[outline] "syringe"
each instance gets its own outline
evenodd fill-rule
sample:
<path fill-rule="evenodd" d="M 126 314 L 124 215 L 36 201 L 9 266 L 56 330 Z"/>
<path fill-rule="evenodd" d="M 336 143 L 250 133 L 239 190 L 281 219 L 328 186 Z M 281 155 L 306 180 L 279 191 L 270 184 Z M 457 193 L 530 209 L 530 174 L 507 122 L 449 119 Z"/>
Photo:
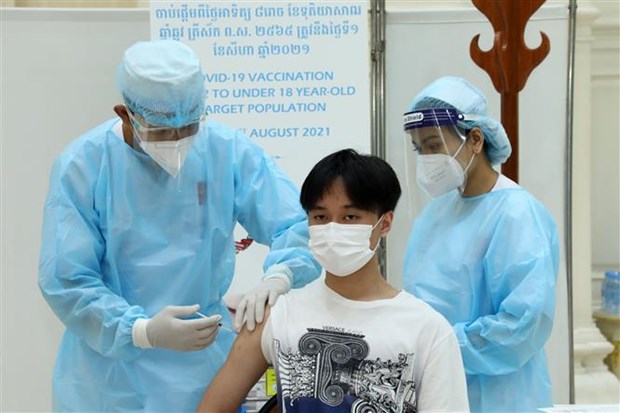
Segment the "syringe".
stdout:
<path fill-rule="evenodd" d="M 223 325 L 222 323 L 218 323 L 218 326 L 223 330 L 233 333 L 235 333 L 232 329 L 228 327 Z M 198 311 L 194 312 L 201 317 L 204 318 L 208 318 L 207 316 L 203 314 Z"/>

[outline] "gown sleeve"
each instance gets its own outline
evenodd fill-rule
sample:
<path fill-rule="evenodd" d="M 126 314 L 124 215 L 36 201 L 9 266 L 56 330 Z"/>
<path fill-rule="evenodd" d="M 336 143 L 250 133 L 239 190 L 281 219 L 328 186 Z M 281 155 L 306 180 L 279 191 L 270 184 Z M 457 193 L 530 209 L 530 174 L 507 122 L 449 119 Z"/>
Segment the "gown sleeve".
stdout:
<path fill-rule="evenodd" d="M 458 339 L 467 374 L 502 375 L 511 373 L 519 369 L 533 356 L 542 349 L 551 332 L 554 316 L 556 283 L 559 261 L 559 251 L 557 231 L 554 221 L 542 206 L 531 200 L 523 205 L 514 205 L 498 223 L 483 263 L 486 281 L 495 312 L 470 321 L 455 324 L 454 329 Z"/>
<path fill-rule="evenodd" d="M 39 269 L 39 286 L 46 301 L 68 330 L 83 340 L 94 350 L 104 356 L 128 360 L 134 359 L 140 355 L 142 350 L 133 345 L 132 328 L 137 318 L 147 318 L 142 307 L 131 305 L 115 291 L 115 286 L 106 285 L 103 279 L 102 260 L 106 247 L 106 243 L 101 231 L 99 217 L 94 207 L 94 189 L 97 182 L 98 163 L 96 154 L 83 151 L 84 155 L 79 157 L 74 153 L 66 153 L 56 160 L 50 178 L 50 187 L 44 209 L 44 218 Z"/>
<path fill-rule="evenodd" d="M 300 287 L 316 279 L 320 274 L 321 268 L 314 259 L 308 247 L 308 228 L 307 217 L 299 202 L 299 190 L 264 151 L 240 134 L 237 140 L 238 166 L 235 178 L 235 206 L 238 212 L 239 221 L 253 239 L 271 248 L 264 262 L 264 269 L 267 275 L 278 273 L 287 275 L 293 287 Z"/>

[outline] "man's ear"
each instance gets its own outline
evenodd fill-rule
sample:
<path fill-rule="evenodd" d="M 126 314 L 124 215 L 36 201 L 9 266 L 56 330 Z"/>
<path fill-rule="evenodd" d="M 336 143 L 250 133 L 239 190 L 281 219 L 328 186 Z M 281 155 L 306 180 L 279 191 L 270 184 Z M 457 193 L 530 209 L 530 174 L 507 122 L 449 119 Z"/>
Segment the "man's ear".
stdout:
<path fill-rule="evenodd" d="M 393 220 L 394 216 L 394 212 L 393 211 L 389 211 L 384 214 L 381 225 L 381 236 L 384 237 L 389 233 L 392 227 Z"/>
<path fill-rule="evenodd" d="M 114 112 L 121 118 L 124 123 L 130 123 L 129 115 L 128 114 L 128 110 L 125 105 L 122 104 L 118 104 L 113 107 Z"/>
<path fill-rule="evenodd" d="M 131 125 L 131 121 L 128 114 L 128 110 L 124 104 L 118 104 L 113 107 L 114 112 L 120 117 L 122 121 L 122 125 L 123 139 L 129 146 L 133 146 L 133 131 Z"/>
<path fill-rule="evenodd" d="M 467 137 L 467 141 L 472 150 L 475 154 L 479 154 L 482 152 L 484 143 L 484 135 L 480 128 L 476 127 L 469 131 Z"/>

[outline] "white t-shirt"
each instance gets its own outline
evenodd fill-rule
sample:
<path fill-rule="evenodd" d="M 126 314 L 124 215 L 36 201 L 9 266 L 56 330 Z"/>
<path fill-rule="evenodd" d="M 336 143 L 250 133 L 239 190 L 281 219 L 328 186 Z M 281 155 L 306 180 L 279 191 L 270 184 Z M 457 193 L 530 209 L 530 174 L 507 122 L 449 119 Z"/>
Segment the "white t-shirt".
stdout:
<path fill-rule="evenodd" d="M 292 290 L 287 294 L 279 297 L 264 328 L 262 346 L 265 357 L 277 370 L 279 403 L 282 412 L 362 412 L 401 413 L 435 411 L 469 411 L 465 376 L 458 344 L 451 327 L 445 319 L 428 305 L 403 290 L 394 298 L 365 302 L 346 299 L 327 287 L 323 277 L 301 289 Z"/>

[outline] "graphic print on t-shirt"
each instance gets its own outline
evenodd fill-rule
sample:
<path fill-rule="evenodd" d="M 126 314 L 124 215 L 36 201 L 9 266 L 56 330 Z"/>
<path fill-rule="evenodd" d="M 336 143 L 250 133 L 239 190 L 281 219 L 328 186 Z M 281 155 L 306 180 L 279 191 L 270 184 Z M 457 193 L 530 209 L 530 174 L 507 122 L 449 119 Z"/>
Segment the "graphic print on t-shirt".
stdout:
<path fill-rule="evenodd" d="M 417 412 L 413 366 L 414 354 L 399 354 L 398 360 L 368 360 L 369 346 L 363 335 L 348 333 L 341 328 L 325 327 L 321 329 L 308 328 L 297 344 L 299 351 L 295 353 L 282 349 L 279 340 L 274 340 L 278 358 L 277 367 L 279 399 L 282 412 L 305 412 L 398 413 L 410 413 Z"/>

